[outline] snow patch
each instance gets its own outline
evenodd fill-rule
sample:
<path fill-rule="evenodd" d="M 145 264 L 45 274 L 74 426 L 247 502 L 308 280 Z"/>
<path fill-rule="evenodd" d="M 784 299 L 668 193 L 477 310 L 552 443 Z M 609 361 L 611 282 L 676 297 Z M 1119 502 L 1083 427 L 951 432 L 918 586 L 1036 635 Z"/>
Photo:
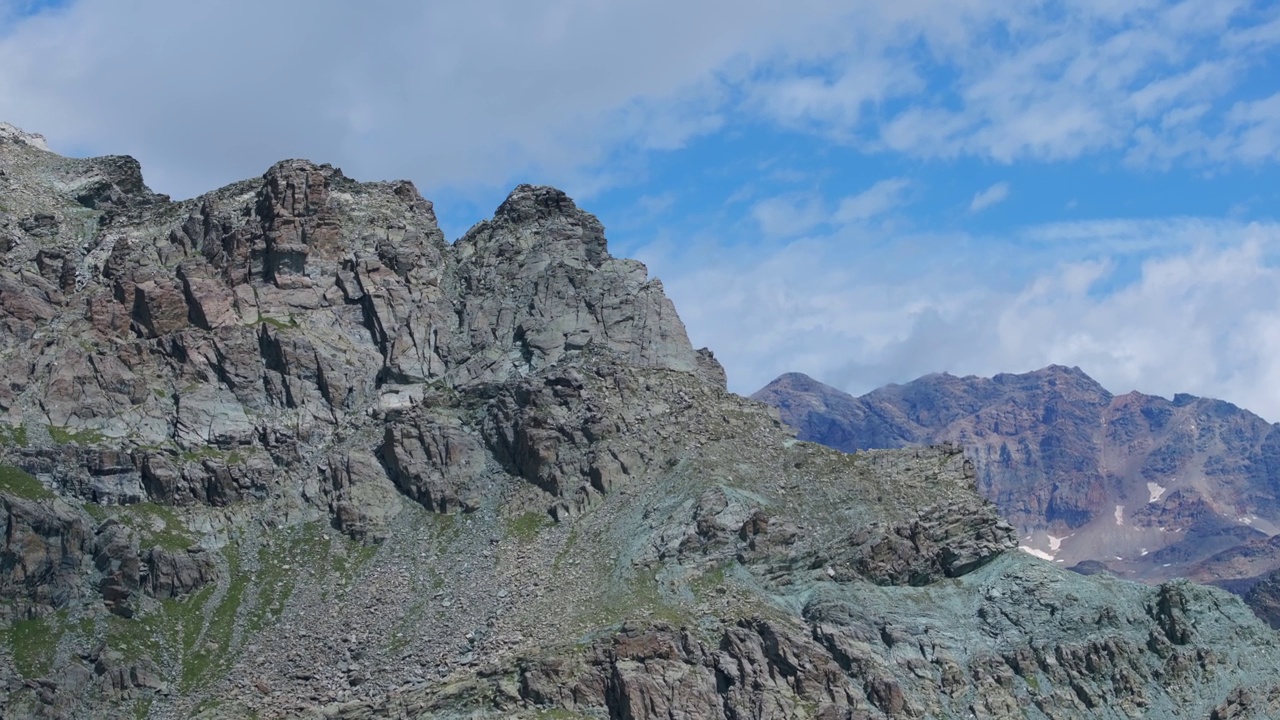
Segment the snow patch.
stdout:
<path fill-rule="evenodd" d="M 1157 502 L 1162 496 L 1166 492 L 1167 488 L 1155 482 L 1148 482 L 1146 483 L 1150 498 L 1149 503 Z"/>
<path fill-rule="evenodd" d="M 1018 549 L 1019 549 L 1026 553 L 1038 558 L 1050 561 L 1054 560 L 1054 556 L 1047 552 L 1025 545 L 1020 545 Z"/>
<path fill-rule="evenodd" d="M 1115 521 L 1117 526 L 1124 526 L 1124 515 L 1125 507 L 1122 505 L 1116 505 L 1114 512 Z"/>

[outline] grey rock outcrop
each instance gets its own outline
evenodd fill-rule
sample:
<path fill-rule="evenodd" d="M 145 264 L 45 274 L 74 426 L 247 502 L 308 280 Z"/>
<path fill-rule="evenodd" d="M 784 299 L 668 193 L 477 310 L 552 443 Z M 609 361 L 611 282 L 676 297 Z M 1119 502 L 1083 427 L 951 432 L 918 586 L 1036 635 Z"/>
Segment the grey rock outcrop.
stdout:
<path fill-rule="evenodd" d="M 143 586 L 148 595 L 157 598 L 179 598 L 194 592 L 215 581 L 218 577 L 218 570 L 210 552 L 196 548 L 181 551 L 169 550 L 158 546 L 147 550 L 143 558 L 146 570 Z"/>
<path fill-rule="evenodd" d="M 846 547 L 838 556 L 818 559 L 831 569 L 833 579 L 848 581 L 856 576 L 884 585 L 926 585 L 941 579 L 963 575 L 1017 545 L 1013 528 L 996 516 L 993 508 L 979 503 L 970 503 L 957 506 L 936 506 L 924 509 L 916 520 L 887 527 L 876 522 L 859 529 L 848 537 Z"/>
<path fill-rule="evenodd" d="M 61 500 L 27 500 L 0 493 L 0 509 L 4 518 L 3 532 L 4 546 L 0 558 L 0 596 L 17 603 L 15 615 L 21 617 L 63 607 L 81 595 L 82 572 L 91 561 L 94 545 L 94 532 L 87 520 Z"/>
<path fill-rule="evenodd" d="M 435 512 L 446 513 L 477 509 L 480 488 L 473 486 L 476 478 L 482 474 L 488 460 L 480 438 L 456 417 L 419 409 L 387 424 L 380 452 L 390 478 L 403 494 Z"/>
<path fill-rule="evenodd" d="M 336 528 L 359 540 L 379 541 L 385 536 L 387 524 L 401 511 L 400 496 L 389 481 L 383 469 L 372 454 L 353 452 L 332 455 L 322 473 L 323 488 L 322 493 Z"/>

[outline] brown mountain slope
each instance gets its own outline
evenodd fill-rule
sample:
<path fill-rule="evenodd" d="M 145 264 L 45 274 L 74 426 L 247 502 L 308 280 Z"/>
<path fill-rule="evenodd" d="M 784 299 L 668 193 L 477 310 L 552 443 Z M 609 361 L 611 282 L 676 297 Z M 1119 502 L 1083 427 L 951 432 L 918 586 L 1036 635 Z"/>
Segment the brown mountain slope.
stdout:
<path fill-rule="evenodd" d="M 1222 401 L 1179 394 L 1171 400 L 1136 393 L 1114 396 L 1078 369 L 1055 366 L 1024 374 L 1001 374 L 990 378 L 929 375 L 904 385 L 891 385 L 856 398 L 800 374 L 784 375 L 752 396 L 779 408 L 785 421 L 798 429 L 799 437 L 848 451 L 950 441 L 963 445 L 975 464 L 979 488 L 1018 529 L 1024 549 L 1068 566 L 1085 561 L 1099 562 L 1123 576 L 1152 580 L 1182 575 L 1210 582 L 1254 576 L 1273 568 L 1278 558 L 1264 541 L 1280 528 L 1280 503 L 1275 492 L 1280 481 L 1280 429 L 1253 414 Z"/>

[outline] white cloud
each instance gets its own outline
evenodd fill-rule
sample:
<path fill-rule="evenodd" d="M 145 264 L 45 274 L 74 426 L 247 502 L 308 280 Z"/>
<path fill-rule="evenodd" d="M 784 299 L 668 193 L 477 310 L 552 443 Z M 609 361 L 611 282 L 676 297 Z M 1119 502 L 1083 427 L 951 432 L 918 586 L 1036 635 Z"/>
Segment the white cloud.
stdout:
<path fill-rule="evenodd" d="M 63 152 L 128 152 L 139 156 L 153 186 L 184 196 L 256 173 L 284 155 L 335 162 L 359 178 L 412 177 L 428 191 L 539 178 L 589 193 L 642 176 L 644 154 L 683 146 L 695 137 L 760 120 L 820 133 L 851 145 L 929 158 L 974 155 L 1003 162 L 1068 159 L 1103 150 L 1127 150 L 1131 162 L 1257 162 L 1274 156 L 1271 106 L 1245 103 L 1228 113 L 1227 93 L 1280 42 L 1275 23 L 1244 0 L 1041 3 L 921 0 L 888 4 L 834 0 L 602 3 L 591 0 L 548 0 L 543 3 L 382 0 L 358 6 L 331 0 L 193 2 L 83 0 L 19 21 L 29 2 L 0 2 L 0 118 L 46 135 Z"/>
<path fill-rule="evenodd" d="M 788 193 L 759 200 L 751 208 L 751 215 L 766 240 L 797 237 L 828 225 L 846 225 L 865 222 L 885 215 L 907 203 L 906 195 L 912 185 L 906 178 L 890 178 L 877 182 L 863 192 L 840 199 L 833 211 L 820 194 L 814 191 Z"/>
<path fill-rule="evenodd" d="M 63 152 L 126 152 L 139 156 L 153 186 L 184 196 L 260 172 L 283 156 L 303 156 L 336 163 L 360 179 L 412 177 L 425 187 L 505 184 L 532 176 L 592 188 L 598 167 L 618 152 L 637 153 L 673 148 L 722 126 L 726 74 L 795 45 L 799 39 L 842 21 L 851 10 L 835 0 L 798 0 L 785 6 L 763 0 L 706 2 L 600 3 L 589 0 L 550 0 L 546 3 L 382 0 L 365 4 L 287 0 L 265 4 L 241 0 L 210 3 L 76 1 L 69 7 L 15 23 L 0 35 L 0 117 L 45 135 Z"/>
<path fill-rule="evenodd" d="M 644 255 L 677 304 L 695 342 L 713 347 L 730 372 L 731 388 L 748 394 L 785 371 L 802 371 L 856 393 L 938 371 L 980 375 L 1031 370 L 1053 363 L 1078 365 L 1116 393 L 1136 390 L 1168 396 L 1180 391 L 1224 399 L 1280 421 L 1280 238 L 1280 225 L 1250 225 L 1221 220 L 1183 219 L 1037 226 L 1006 240 L 955 235 L 867 238 L 861 229 L 855 252 L 848 243 L 811 238 L 774 251 L 747 253 L 741 248 L 722 248 L 715 257 L 686 265 L 672 248 Z"/>
<path fill-rule="evenodd" d="M 1202 63 L 1185 72 L 1152 81 L 1131 94 L 1127 100 L 1138 118 L 1148 118 L 1174 105 L 1180 106 L 1174 109 L 1175 118 L 1185 113 L 1187 108 L 1195 108 L 1197 112 L 1202 114 L 1208 106 L 1193 104 L 1198 100 L 1211 98 L 1219 92 L 1218 88 L 1229 86 L 1232 82 L 1232 76 L 1241 72 L 1238 62 L 1228 59 Z"/>
<path fill-rule="evenodd" d="M 903 178 L 890 178 L 876 183 L 860 194 L 844 198 L 840 201 L 834 216 L 838 222 L 845 223 L 864 221 L 886 213 L 904 204 L 904 195 L 911 185 L 910 181 Z"/>
<path fill-rule="evenodd" d="M 1163 116 L 1159 133 L 1147 127 L 1140 128 L 1135 135 L 1135 144 L 1126 155 L 1126 162 L 1135 165 L 1151 165 L 1167 169 L 1179 161 L 1194 167 L 1215 167 L 1231 163 L 1254 165 L 1280 160 L 1280 92 L 1261 99 L 1235 102 L 1224 114 L 1215 128 L 1206 131 L 1197 121 L 1206 115 L 1206 108 L 1203 104 L 1171 111 Z M 1181 117 L 1179 113 L 1188 113 L 1189 117 Z"/>
<path fill-rule="evenodd" d="M 767 198 L 756 202 L 751 209 L 751 214 L 765 238 L 770 239 L 793 237 L 806 233 L 827 221 L 828 214 L 821 197 L 813 193 L 794 193 L 786 195 Z"/>
<path fill-rule="evenodd" d="M 1106 385 L 1119 391 L 1135 388 L 1168 396 L 1180 390 L 1227 399 L 1272 419 L 1280 419 L 1280 387 L 1273 383 L 1280 374 L 1280 360 L 1274 352 L 1280 344 L 1280 266 L 1262 250 L 1280 239 L 1280 229 L 1273 227 L 1237 227 L 1237 242 L 1223 247 L 1201 246 L 1185 252 L 1154 258 L 1143 264 L 1140 278 L 1113 292 L 1099 295 L 1071 278 L 1078 268 L 1068 265 L 1042 277 L 1037 285 L 1016 296 L 1002 311 L 997 325 L 1002 354 L 1033 363 L 1044 357 L 1059 358 L 1064 365 L 1079 365 Z"/>
<path fill-rule="evenodd" d="M 929 57 L 903 56 L 888 43 L 872 55 L 875 62 L 888 58 L 896 72 L 913 79 L 877 93 L 851 94 L 863 109 L 869 99 L 905 98 L 871 123 L 828 97 L 835 85 L 826 79 L 829 68 L 800 68 L 780 87 L 809 88 L 811 92 L 789 94 L 785 117 L 806 119 L 835 139 L 927 158 L 951 158 L 969 154 L 1007 163 L 1024 159 L 1067 160 L 1098 152 L 1145 146 L 1143 151 L 1131 153 L 1130 162 L 1148 160 L 1164 165 L 1187 156 L 1185 132 L 1168 132 L 1170 121 L 1196 119 L 1209 129 L 1224 119 L 1228 97 L 1253 68 L 1263 68 L 1280 37 L 1263 14 L 1260 25 L 1249 1 L 1187 0 L 1177 3 L 1154 1 L 1129 3 L 1073 3 L 1054 10 L 1041 2 L 1002 6 L 1002 13 L 982 2 L 967 5 L 948 32 L 941 27 L 949 13 L 928 3 L 912 4 L 938 15 L 933 21 L 913 14 L 899 30 L 920 39 L 932 49 Z M 1246 147 L 1240 153 L 1218 152 L 1213 162 L 1249 162 Z"/>
<path fill-rule="evenodd" d="M 1002 202 L 1009 196 L 1010 188 L 1007 182 L 998 182 L 979 192 L 972 199 L 969 208 L 970 212 L 977 213 Z"/>
<path fill-rule="evenodd" d="M 763 81 L 752 86 L 749 106 L 783 125 L 795 127 L 828 126 L 839 128 L 854 128 L 860 124 L 866 111 L 890 98 L 913 95 L 926 86 L 909 63 L 866 52 L 855 55 L 860 61 L 846 68 L 835 78 L 806 75 L 795 75 Z"/>
<path fill-rule="evenodd" d="M 1227 115 L 1228 124 L 1234 135 L 1233 147 L 1230 152 L 1237 157 L 1253 163 L 1280 159 L 1280 92 L 1261 100 L 1236 104 Z"/>

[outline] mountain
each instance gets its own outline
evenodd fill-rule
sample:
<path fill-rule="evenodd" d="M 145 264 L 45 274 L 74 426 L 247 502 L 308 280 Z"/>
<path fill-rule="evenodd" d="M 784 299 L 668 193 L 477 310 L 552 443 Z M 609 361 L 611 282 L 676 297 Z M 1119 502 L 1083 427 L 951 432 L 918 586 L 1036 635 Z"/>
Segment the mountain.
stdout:
<path fill-rule="evenodd" d="M 873 718 L 1264 717 L 1280 711 L 1280 642 L 1235 596 L 1177 581 L 1153 587 L 1075 573 L 1017 551 L 1014 530 L 975 489 L 974 466 L 955 444 L 848 454 L 796 439 L 765 405 L 729 393 L 712 353 L 694 349 L 661 285 L 640 263 L 610 256 L 601 223 L 556 189 L 521 185 L 485 220 L 450 245 L 437 227 L 433 207 L 409 182 L 359 183 L 332 167 L 294 159 L 199 198 L 177 202 L 149 191 L 130 157 L 71 159 L 48 152 L 37 138 L 0 126 L 0 435 L 0 614 L 0 707 L 5 718 L 201 718 Z"/>
<path fill-rule="evenodd" d="M 905 385 L 891 385 L 856 398 L 800 374 L 784 375 L 752 396 L 779 409 L 785 422 L 799 429 L 799 437 L 849 452 L 872 448 L 892 448 L 949 441 L 963 446 L 975 465 L 979 489 L 1017 529 L 1025 550 L 1065 565 L 1085 564 L 1084 569 L 1106 569 L 1126 577 L 1154 581 L 1183 576 L 1203 582 L 1229 582 L 1259 576 L 1280 565 L 1274 538 L 1280 528 L 1280 428 L 1229 403 L 1179 393 L 1172 400 L 1136 393 L 1114 396 L 1078 369 L 1055 366 L 1024 374 L 1001 374 L 991 378 L 928 375 Z"/>

